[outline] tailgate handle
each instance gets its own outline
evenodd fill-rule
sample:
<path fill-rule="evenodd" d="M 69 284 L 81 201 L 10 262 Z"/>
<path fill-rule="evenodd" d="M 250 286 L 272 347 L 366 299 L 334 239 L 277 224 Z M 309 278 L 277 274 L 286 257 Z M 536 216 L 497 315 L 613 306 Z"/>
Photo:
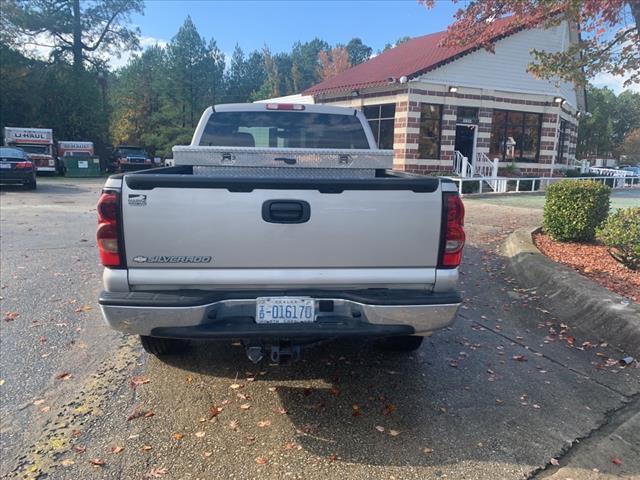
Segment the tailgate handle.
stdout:
<path fill-rule="evenodd" d="M 299 223 L 304 223 L 308 221 L 310 217 L 310 206 L 308 202 L 301 200 L 268 200 L 263 203 L 262 210 L 262 217 L 265 222 L 272 223 L 294 224 Z"/>

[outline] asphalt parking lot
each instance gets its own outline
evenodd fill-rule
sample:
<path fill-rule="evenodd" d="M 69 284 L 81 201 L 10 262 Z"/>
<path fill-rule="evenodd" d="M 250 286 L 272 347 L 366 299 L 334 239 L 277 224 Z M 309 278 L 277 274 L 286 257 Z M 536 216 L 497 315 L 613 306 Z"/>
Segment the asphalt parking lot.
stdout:
<path fill-rule="evenodd" d="M 95 207 L 102 180 L 43 178 L 34 192 L 9 187 L 0 189 L 1 292 L 0 358 L 1 476 L 11 478 L 157 478 L 186 479 L 225 478 L 460 479 L 512 479 L 545 478 L 571 466 L 574 473 L 552 478 L 639 478 L 640 448 L 619 444 L 630 436 L 619 433 L 629 419 L 640 416 L 640 369 L 619 367 L 617 360 L 623 355 L 592 338 L 574 337 L 534 291 L 525 291 L 512 281 L 497 250 L 504 237 L 515 228 L 540 223 L 541 209 L 518 199 L 466 199 L 468 243 L 461 272 L 465 302 L 453 327 L 432 335 L 414 355 L 382 353 L 372 341 L 339 341 L 305 350 L 302 361 L 290 367 L 250 364 L 241 347 L 228 343 L 197 343 L 185 354 L 162 361 L 144 354 L 136 339 L 108 330 L 102 323 L 96 301 L 101 286 L 98 256 L 94 247 Z"/>

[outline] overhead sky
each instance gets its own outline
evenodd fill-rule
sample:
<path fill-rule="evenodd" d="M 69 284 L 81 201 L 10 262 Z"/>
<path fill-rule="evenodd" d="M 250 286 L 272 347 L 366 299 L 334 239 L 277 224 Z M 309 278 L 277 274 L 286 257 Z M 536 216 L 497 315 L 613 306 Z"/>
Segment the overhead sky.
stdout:
<path fill-rule="evenodd" d="M 229 57 L 237 43 L 246 52 L 268 46 L 273 52 L 288 51 L 296 41 L 309 41 L 317 36 L 330 44 L 345 43 L 354 37 L 359 37 L 376 52 L 401 37 L 422 35 L 445 29 L 452 21 L 454 13 L 463 2 L 456 5 L 447 0 L 436 0 L 435 8 L 428 10 L 415 0 L 343 1 L 334 0 L 314 1 L 268 1 L 158 0 L 146 0 L 145 14 L 132 16 L 132 22 L 140 27 L 143 47 L 158 43 L 162 45 L 171 40 L 189 14 L 199 31 L 206 39 L 215 38 L 220 49 Z M 621 91 L 623 79 L 604 75 L 592 82 L 599 86 L 607 85 L 617 92 Z M 112 65 L 119 66 L 126 63 L 127 57 L 112 61 Z"/>

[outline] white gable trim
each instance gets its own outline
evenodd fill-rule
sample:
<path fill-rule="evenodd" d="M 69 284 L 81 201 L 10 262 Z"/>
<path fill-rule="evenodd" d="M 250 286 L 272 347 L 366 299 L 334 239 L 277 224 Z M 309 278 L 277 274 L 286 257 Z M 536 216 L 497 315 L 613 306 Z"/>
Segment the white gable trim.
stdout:
<path fill-rule="evenodd" d="M 495 43 L 495 54 L 482 49 L 474 51 L 441 66 L 414 79 L 420 82 L 472 87 L 507 92 L 522 93 L 563 97 L 575 110 L 580 104 L 575 86 L 568 82 L 537 79 L 527 72 L 527 66 L 532 59 L 530 50 L 534 48 L 551 52 L 565 50 L 572 40 L 569 25 L 565 21 L 561 25 L 547 29 L 540 28 L 523 30 L 508 36 Z"/>

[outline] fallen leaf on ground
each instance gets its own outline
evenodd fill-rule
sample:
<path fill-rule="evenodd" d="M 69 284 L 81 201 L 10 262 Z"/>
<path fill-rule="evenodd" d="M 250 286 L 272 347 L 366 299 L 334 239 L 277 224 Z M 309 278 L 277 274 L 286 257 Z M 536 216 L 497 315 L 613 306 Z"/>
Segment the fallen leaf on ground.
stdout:
<path fill-rule="evenodd" d="M 205 436 L 205 432 L 203 431 L 199 431 L 195 433 L 195 436 L 199 438 L 201 438 Z"/>
<path fill-rule="evenodd" d="M 426 447 L 422 449 L 422 452 L 426 454 L 430 454 L 433 453 L 434 450 L 432 448 Z"/>
<path fill-rule="evenodd" d="M 59 463 L 63 466 L 67 467 L 75 464 L 75 461 L 74 461 L 70 459 L 64 459 Z"/>
<path fill-rule="evenodd" d="M 71 378 L 71 374 L 68 372 L 62 372 L 57 374 L 56 373 L 55 379 L 60 380 L 66 380 L 70 378 Z"/>
<path fill-rule="evenodd" d="M 243 386 L 243 385 L 235 383 L 233 384 L 231 384 L 229 388 L 233 389 L 231 390 L 236 390 L 242 388 Z"/>
<path fill-rule="evenodd" d="M 527 361 L 527 358 L 523 355 L 516 355 L 511 357 L 513 358 L 511 359 L 518 361 L 523 362 Z"/>
<path fill-rule="evenodd" d="M 99 458 L 92 458 L 94 459 L 90 459 L 89 462 L 90 463 L 95 466 L 98 467 L 104 466 L 105 464 L 104 460 L 103 460 Z"/>
<path fill-rule="evenodd" d="M 269 420 L 262 420 L 264 421 L 259 421 L 257 424 L 257 426 L 262 428 L 271 426 L 271 421 Z"/>
<path fill-rule="evenodd" d="M 235 431 L 236 430 L 237 430 L 239 426 L 239 422 L 235 420 L 233 420 L 229 422 L 229 428 Z"/>
<path fill-rule="evenodd" d="M 553 458 L 551 458 L 549 462 L 552 465 L 557 466 L 559 465 L 559 461 L 557 459 Z"/>
<path fill-rule="evenodd" d="M 152 446 L 150 445 L 144 445 L 138 449 L 142 452 L 150 451 L 152 448 Z"/>
<path fill-rule="evenodd" d="M 276 387 L 268 387 L 268 391 L 271 392 L 276 392 L 277 388 L 276 390 Z"/>
<path fill-rule="evenodd" d="M 396 410 L 396 406 L 393 404 L 387 404 L 383 407 L 382 411 L 382 415 L 387 416 L 394 412 Z"/>
<path fill-rule="evenodd" d="M 150 381 L 147 377 L 141 376 L 135 376 L 131 378 L 130 383 L 130 388 L 135 389 L 140 385 L 146 384 L 150 382 Z"/>
<path fill-rule="evenodd" d="M 172 434 L 172 438 L 177 441 L 181 440 L 184 436 L 185 435 L 179 432 L 176 432 Z"/>
<path fill-rule="evenodd" d="M 251 408 L 251 404 L 247 404 L 249 403 L 240 405 L 240 409 L 245 410 L 247 410 Z"/>
<path fill-rule="evenodd" d="M 86 304 L 81 307 L 78 308 L 74 311 L 77 313 L 86 312 L 92 310 L 92 306 L 88 304 Z"/>
<path fill-rule="evenodd" d="M 336 461 L 338 460 L 338 456 L 336 454 L 332 454 L 327 456 L 328 460 L 332 461 Z"/>
<path fill-rule="evenodd" d="M 124 446 L 120 445 L 115 445 L 111 447 L 111 452 L 115 454 L 121 453 L 124 449 Z"/>
<path fill-rule="evenodd" d="M 4 314 L 4 321 L 8 322 L 11 321 L 15 320 L 19 315 L 17 312 L 13 311 L 9 311 Z"/>
<path fill-rule="evenodd" d="M 137 407 L 133 411 L 127 418 L 127 421 L 142 417 L 148 418 L 153 416 L 155 415 L 153 411 L 148 410 L 144 410 Z"/>
<path fill-rule="evenodd" d="M 163 476 L 167 474 L 168 473 L 168 469 L 164 467 L 155 467 L 150 470 L 144 475 L 144 478 L 158 478 Z"/>
<path fill-rule="evenodd" d="M 621 465 L 623 463 L 621 459 L 620 458 L 616 456 L 611 459 L 611 462 L 616 465 Z"/>
<path fill-rule="evenodd" d="M 209 420 L 211 420 L 216 417 L 223 411 L 223 407 L 213 406 L 209 408 Z"/>
<path fill-rule="evenodd" d="M 75 452 L 80 454 L 85 452 L 86 451 L 86 447 L 85 446 L 77 445 L 73 447 L 73 449 Z"/>
<path fill-rule="evenodd" d="M 384 432 L 385 430 L 386 429 L 382 426 L 378 426 L 380 425 L 376 426 L 375 425 L 375 429 L 380 432 Z"/>
<path fill-rule="evenodd" d="M 340 390 L 338 388 L 334 387 L 333 387 L 329 390 L 329 394 L 333 396 L 338 396 L 340 394 Z"/>
<path fill-rule="evenodd" d="M 279 407 L 274 410 L 275 412 L 280 414 L 285 415 L 288 413 L 288 410 L 282 407 Z"/>
<path fill-rule="evenodd" d="M 208 458 L 212 456 L 212 452 L 204 452 L 203 455 L 204 458 Z"/>
<path fill-rule="evenodd" d="M 287 442 L 283 447 L 284 450 L 291 450 L 295 448 L 296 446 L 296 444 L 292 442 Z"/>
<path fill-rule="evenodd" d="M 46 401 L 43 399 L 38 399 L 33 402 L 33 405 L 37 406 L 40 405 Z"/>
<path fill-rule="evenodd" d="M 389 430 L 389 434 L 394 437 L 399 435 L 400 433 L 399 431 L 395 430 Z"/>
<path fill-rule="evenodd" d="M 267 458 L 262 456 L 255 458 L 255 462 L 259 465 L 265 465 L 269 462 Z"/>

